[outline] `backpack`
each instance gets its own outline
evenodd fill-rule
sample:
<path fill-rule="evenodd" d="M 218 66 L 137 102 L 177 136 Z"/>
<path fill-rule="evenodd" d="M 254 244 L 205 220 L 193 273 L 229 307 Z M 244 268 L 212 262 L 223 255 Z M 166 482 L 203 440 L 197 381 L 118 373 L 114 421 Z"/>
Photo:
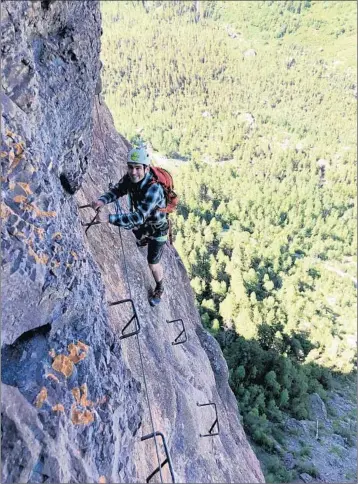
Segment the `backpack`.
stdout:
<path fill-rule="evenodd" d="M 150 169 L 153 179 L 152 183 L 150 184 L 159 183 L 163 188 L 166 200 L 166 207 L 158 209 L 160 212 L 167 213 L 171 213 L 176 209 L 179 202 L 179 198 L 174 191 L 173 179 L 170 173 L 166 170 L 164 168 L 151 166 Z"/>

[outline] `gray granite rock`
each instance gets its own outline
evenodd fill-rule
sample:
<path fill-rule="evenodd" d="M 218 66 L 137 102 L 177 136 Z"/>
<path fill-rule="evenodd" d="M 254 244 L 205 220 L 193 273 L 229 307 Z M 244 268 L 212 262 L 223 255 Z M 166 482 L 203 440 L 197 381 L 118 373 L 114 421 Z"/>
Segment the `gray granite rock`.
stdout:
<path fill-rule="evenodd" d="M 123 174 L 129 143 L 116 133 L 110 113 L 95 95 L 99 92 L 100 11 L 98 1 L 64 2 L 46 0 L 37 2 L 2 2 L 2 51 L 3 69 L 1 166 L 2 170 L 2 249 L 3 261 L 2 308 L 2 482 L 100 482 L 143 482 L 158 464 L 153 440 L 140 441 L 154 430 L 165 433 L 178 482 L 264 482 L 261 469 L 241 426 L 235 398 L 228 385 L 227 367 L 216 341 L 203 330 L 187 274 L 174 248 L 167 246 L 164 256 L 167 279 L 179 283 L 167 288 L 165 300 L 158 309 L 148 306 L 147 293 L 153 283 L 147 267 L 146 255 L 133 245 L 133 234 L 126 232 L 123 236 L 132 293 L 141 322 L 140 338 L 118 339 L 123 327 L 133 315 L 127 305 L 108 308 L 107 302 L 129 296 L 123 257 L 120 250 L 118 229 L 100 226 L 93 227 L 86 238 L 80 221 L 94 216 L 91 210 L 79 210 L 78 205 L 90 202 Z M 215 418 L 212 408 L 196 406 L 209 401 L 217 403 L 220 430 L 220 436 L 203 438 L 199 435 L 208 431 Z M 184 345 L 172 346 L 179 329 L 166 323 L 181 316 L 187 325 L 188 340 Z M 162 474 L 165 482 L 171 482 L 166 465 Z"/>
<path fill-rule="evenodd" d="M 314 481 L 314 479 L 309 474 L 305 473 L 301 473 L 300 476 L 301 480 L 306 483 L 310 483 Z"/>
<path fill-rule="evenodd" d="M 309 418 L 312 420 L 326 421 L 327 419 L 327 410 L 324 403 L 320 397 L 317 393 L 314 393 L 309 395 L 308 400 L 308 406 Z"/>
<path fill-rule="evenodd" d="M 142 421 L 141 389 L 124 363 L 120 346 L 114 345 L 115 335 L 108 326 L 106 308 L 103 302 L 104 289 L 98 268 L 86 248 L 75 200 L 72 195 L 79 187 L 85 173 L 92 140 L 92 110 L 98 74 L 100 42 L 100 15 L 98 2 L 2 2 L 1 30 L 2 34 L 2 158 L 2 292 L 2 483 L 32 482 L 97 482 L 100 476 L 110 476 L 115 481 L 131 479 L 133 439 Z M 125 415 L 123 428 L 118 432 L 118 415 Z M 51 366 L 62 358 L 62 365 L 67 364 L 68 374 L 61 371 L 66 367 Z"/>

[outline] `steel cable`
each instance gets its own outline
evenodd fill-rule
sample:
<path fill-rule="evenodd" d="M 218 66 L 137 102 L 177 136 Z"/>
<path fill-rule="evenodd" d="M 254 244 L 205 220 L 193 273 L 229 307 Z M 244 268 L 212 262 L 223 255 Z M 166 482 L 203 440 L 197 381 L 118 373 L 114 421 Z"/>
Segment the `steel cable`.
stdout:
<path fill-rule="evenodd" d="M 161 469 L 161 465 L 157 440 L 152 413 L 150 401 L 144 368 L 143 359 L 139 338 L 137 333 L 136 338 L 142 373 L 144 383 L 150 418 L 152 428 L 152 432 L 154 435 L 154 439 L 157 457 L 160 477 L 161 483 L 164 483 Z M 126 280 L 130 297 L 132 299 L 131 289 L 128 272 L 121 230 L 120 226 L 118 226 L 119 232 L 122 252 L 123 256 L 125 272 L 126 276 Z M 106 155 L 106 151 L 104 141 L 103 133 L 99 115 L 98 107 L 96 102 L 97 115 L 101 133 L 100 137 L 103 145 L 104 155 Z M 115 201 L 116 211 L 119 215 L 122 211 L 121 206 L 119 200 Z M 111 185 L 111 181 L 109 178 L 109 185 Z M 108 175 L 108 169 L 107 172 L 107 177 L 110 178 Z M 98 99 L 99 101 L 99 94 Z"/>

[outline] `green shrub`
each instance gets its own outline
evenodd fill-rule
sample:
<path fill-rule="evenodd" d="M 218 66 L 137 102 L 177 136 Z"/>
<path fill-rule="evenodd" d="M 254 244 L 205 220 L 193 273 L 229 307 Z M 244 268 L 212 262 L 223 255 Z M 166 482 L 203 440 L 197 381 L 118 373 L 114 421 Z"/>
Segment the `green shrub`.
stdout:
<path fill-rule="evenodd" d="M 333 429 L 335 433 L 343 437 L 347 442 L 352 447 L 356 445 L 356 434 L 355 429 L 351 429 L 347 427 L 342 425 L 340 421 L 335 420 L 337 421 L 333 421 Z"/>
<path fill-rule="evenodd" d="M 306 473 L 316 478 L 319 477 L 319 472 L 315 466 L 313 464 L 309 463 L 299 463 L 296 467 L 297 472 L 300 473 Z"/>
<path fill-rule="evenodd" d="M 282 483 L 280 482 L 286 483 L 291 481 L 293 477 L 292 472 L 288 471 L 284 466 L 278 457 L 274 455 L 260 454 L 259 457 L 262 464 L 263 470 L 265 477 L 266 483 Z"/>
<path fill-rule="evenodd" d="M 302 457 L 311 457 L 311 447 L 306 444 L 304 445 L 303 445 L 299 451 L 299 455 Z"/>

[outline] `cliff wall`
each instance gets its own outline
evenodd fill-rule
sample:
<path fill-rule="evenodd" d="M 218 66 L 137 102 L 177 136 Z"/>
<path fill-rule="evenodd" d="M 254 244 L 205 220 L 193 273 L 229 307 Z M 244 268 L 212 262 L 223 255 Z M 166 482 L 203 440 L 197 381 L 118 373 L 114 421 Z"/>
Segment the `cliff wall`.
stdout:
<path fill-rule="evenodd" d="M 49 1 L 2 2 L 2 146 L 1 150 L 2 182 L 2 462 L 2 482 L 143 482 L 158 464 L 154 439 L 141 441 L 141 437 L 157 430 L 165 435 L 173 464 L 176 482 L 264 482 L 260 467 L 247 441 L 239 420 L 236 401 L 228 385 L 227 367 L 216 341 L 203 330 L 185 269 L 174 247 L 167 245 L 163 259 L 166 270 L 166 294 L 161 306 L 153 309 L 147 303 L 147 293 L 153 283 L 147 267 L 145 250 L 136 248 L 133 234 L 122 231 L 124 259 L 118 229 L 105 224 L 91 227 L 86 238 L 81 222 L 94 216 L 90 209 L 79 210 L 78 206 L 87 203 L 107 189 L 109 181 L 116 182 L 125 171 L 125 155 L 130 145 L 115 131 L 110 113 L 95 95 L 98 83 L 101 24 L 98 1 L 60 2 Z M 107 303 L 130 297 L 127 275 L 141 326 L 140 335 L 125 339 L 119 339 L 123 327 L 132 315 L 128 304 L 109 307 Z M 217 404 L 220 434 L 213 437 L 199 437 L 209 430 L 216 417 L 211 407 L 198 407 L 196 402 Z M 166 322 L 180 317 L 186 326 L 187 340 L 183 345 L 171 345 L 182 328 Z M 163 482 L 171 482 L 166 465 L 162 472 Z M 163 448 L 157 438 L 159 457 L 164 460 Z M 152 481 L 160 482 L 158 473 Z"/>

